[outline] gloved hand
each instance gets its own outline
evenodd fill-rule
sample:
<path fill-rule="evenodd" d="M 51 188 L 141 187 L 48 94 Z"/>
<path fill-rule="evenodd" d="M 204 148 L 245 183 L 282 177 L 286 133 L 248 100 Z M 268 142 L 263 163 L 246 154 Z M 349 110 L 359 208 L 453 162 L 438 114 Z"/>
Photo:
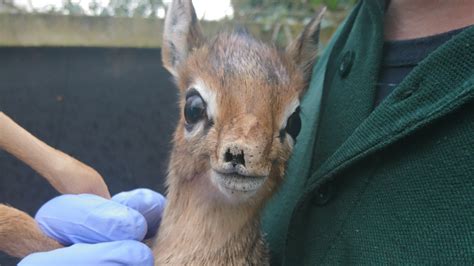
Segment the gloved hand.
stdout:
<path fill-rule="evenodd" d="M 88 194 L 59 196 L 45 203 L 36 214 L 35 218 L 43 232 L 50 237 L 55 239 L 67 247 L 47 252 L 34 253 L 24 258 L 19 265 L 111 265 L 153 265 L 153 257 L 150 249 L 140 241 L 147 237 L 153 236 L 156 232 L 161 220 L 161 216 L 166 200 L 162 195 L 148 189 L 138 189 L 127 192 L 116 194 L 111 201 L 98 196 Z"/>

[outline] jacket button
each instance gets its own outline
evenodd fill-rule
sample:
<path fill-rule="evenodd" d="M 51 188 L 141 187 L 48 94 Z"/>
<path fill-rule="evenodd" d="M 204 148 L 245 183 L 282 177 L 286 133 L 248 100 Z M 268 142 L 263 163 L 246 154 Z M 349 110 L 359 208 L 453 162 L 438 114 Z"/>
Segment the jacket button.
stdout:
<path fill-rule="evenodd" d="M 314 195 L 312 199 L 313 204 L 317 206 L 323 206 L 327 204 L 333 197 L 335 193 L 335 190 L 333 182 L 328 182 L 324 184 L 323 184 L 316 190 Z"/>
<path fill-rule="evenodd" d="M 355 53 L 351 50 L 347 51 L 346 51 L 343 56 L 339 67 L 339 73 L 341 77 L 341 78 L 345 78 L 349 73 L 352 67 L 355 55 Z"/>

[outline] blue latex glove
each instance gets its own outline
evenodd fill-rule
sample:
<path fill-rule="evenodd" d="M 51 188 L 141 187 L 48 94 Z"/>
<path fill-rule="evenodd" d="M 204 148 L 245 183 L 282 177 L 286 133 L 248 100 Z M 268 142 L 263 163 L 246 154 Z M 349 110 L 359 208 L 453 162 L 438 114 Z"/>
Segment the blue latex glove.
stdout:
<path fill-rule="evenodd" d="M 162 195 L 153 191 L 149 189 L 137 189 L 130 191 L 126 192 L 122 192 L 112 197 L 112 200 L 126 206 L 138 211 L 142 215 L 143 215 L 147 223 L 148 231 L 145 238 L 149 238 L 155 235 L 161 222 L 162 214 L 165 206 L 166 200 Z"/>
<path fill-rule="evenodd" d="M 164 197 L 157 193 L 147 189 L 137 189 L 132 191 L 119 193 L 110 200 L 93 195 L 63 195 L 50 200 L 40 208 L 35 218 L 42 230 L 49 236 L 57 240 L 62 244 L 71 246 L 47 252 L 35 253 L 24 258 L 18 265 L 153 265 L 153 257 L 150 249 L 140 241 L 144 239 L 145 235 L 150 236 L 156 232 L 161 220 L 161 215 L 166 201 Z"/>

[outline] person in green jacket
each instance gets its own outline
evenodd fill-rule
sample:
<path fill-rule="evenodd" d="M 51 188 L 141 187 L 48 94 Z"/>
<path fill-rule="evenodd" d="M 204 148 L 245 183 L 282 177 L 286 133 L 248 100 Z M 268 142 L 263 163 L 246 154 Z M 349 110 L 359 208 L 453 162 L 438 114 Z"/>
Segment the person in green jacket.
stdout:
<path fill-rule="evenodd" d="M 309 90 L 301 105 L 302 128 L 289 165 L 284 186 L 267 207 L 263 220 L 263 227 L 271 249 L 272 265 L 401 264 L 450 264 L 473 265 L 474 259 L 474 26 L 474 1 L 391 0 L 387 1 L 364 0 L 358 3 L 337 32 L 315 66 Z"/>

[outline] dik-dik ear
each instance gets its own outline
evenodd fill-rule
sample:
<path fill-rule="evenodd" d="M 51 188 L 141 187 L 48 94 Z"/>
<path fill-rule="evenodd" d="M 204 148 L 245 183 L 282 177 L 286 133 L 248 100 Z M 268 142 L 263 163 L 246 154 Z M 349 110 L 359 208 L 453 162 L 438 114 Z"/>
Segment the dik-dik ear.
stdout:
<path fill-rule="evenodd" d="M 170 5 L 167 12 L 165 21 L 162 50 L 162 58 L 164 66 L 175 76 L 177 76 L 177 69 L 179 66 L 187 57 L 192 50 L 201 46 L 204 40 L 200 26 L 191 0 L 173 0 Z"/>
<path fill-rule="evenodd" d="M 320 24 L 323 16 L 327 8 L 323 7 L 317 16 L 316 16 L 311 20 L 298 37 L 287 46 L 286 51 L 290 56 L 296 63 L 299 68 L 303 71 L 305 80 L 307 82 L 309 81 L 311 76 L 313 67 L 315 63 L 318 51 L 319 38 L 320 32 Z"/>

